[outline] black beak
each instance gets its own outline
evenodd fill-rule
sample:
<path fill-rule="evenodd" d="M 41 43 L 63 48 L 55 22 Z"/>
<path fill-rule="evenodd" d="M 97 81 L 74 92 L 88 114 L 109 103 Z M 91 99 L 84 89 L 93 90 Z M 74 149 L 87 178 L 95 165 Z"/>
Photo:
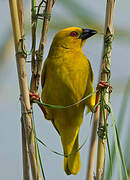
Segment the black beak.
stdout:
<path fill-rule="evenodd" d="M 83 40 L 87 39 L 92 36 L 96 34 L 98 32 L 96 30 L 88 29 L 83 29 L 83 30 L 80 36 L 78 37 Z"/>

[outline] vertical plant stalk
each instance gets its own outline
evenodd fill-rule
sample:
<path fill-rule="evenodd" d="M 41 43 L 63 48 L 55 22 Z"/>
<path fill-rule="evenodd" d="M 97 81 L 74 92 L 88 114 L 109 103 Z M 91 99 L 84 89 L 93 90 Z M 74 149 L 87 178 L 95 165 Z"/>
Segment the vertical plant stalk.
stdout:
<path fill-rule="evenodd" d="M 35 73 L 36 75 L 36 68 L 37 68 L 35 64 L 36 60 L 35 62 L 35 57 L 36 41 L 36 29 L 37 25 L 36 16 L 37 0 L 32 0 L 32 6 L 31 10 L 32 12 L 31 16 L 32 24 L 32 55 L 31 68 L 33 76 Z M 37 149 L 36 146 L 37 146 L 36 143 L 34 136 L 35 136 L 34 134 L 34 130 L 33 132 L 33 136 L 35 147 L 35 153 L 34 151 L 35 155 L 36 161 L 39 172 L 40 175 L 40 169 L 38 159 Z M 32 106 L 32 102 L 31 105 L 31 109 L 33 108 Z M 33 88 L 31 85 L 31 89 L 33 89 Z M 34 84 L 30 84 L 32 85 Z"/>
<path fill-rule="evenodd" d="M 28 150 L 27 141 L 26 137 L 25 130 L 23 122 L 24 121 L 21 117 L 21 121 L 22 133 L 22 147 L 23 161 L 23 179 L 26 180 L 30 180 L 30 168 L 29 159 Z"/>
<path fill-rule="evenodd" d="M 94 120 L 92 130 L 91 142 L 90 146 L 89 155 L 88 166 L 86 180 L 93 180 L 94 172 L 95 155 L 96 153 L 96 143 L 97 145 L 96 141 L 97 131 L 97 127 L 99 116 L 99 107 L 98 105 L 97 110 L 94 115 Z"/>
<path fill-rule="evenodd" d="M 104 37 L 104 49 L 102 59 L 101 69 L 100 80 L 104 81 L 109 83 L 110 75 L 111 54 L 112 43 L 113 37 L 113 16 L 115 0 L 109 0 L 107 1 L 106 14 L 105 26 Z M 106 145 L 106 139 L 103 139 L 105 138 L 99 136 L 98 139 L 98 145 L 97 160 L 97 164 L 96 179 L 99 180 L 103 180 L 104 178 L 105 159 Z M 106 126 L 107 120 L 107 112 L 106 108 L 103 112 L 103 108 L 102 104 L 99 108 L 100 113 L 99 118 L 99 128 L 104 127 Z M 109 102 L 109 86 L 104 93 L 103 91 L 98 92 L 100 93 L 100 97 L 103 96 L 106 106 Z"/>
<path fill-rule="evenodd" d="M 48 29 L 50 19 L 52 10 L 52 8 L 56 0 L 46 0 L 48 1 L 41 0 L 41 1 L 38 7 L 37 6 L 37 0 L 32 0 L 32 57 L 31 66 L 32 74 L 30 86 L 30 92 L 34 93 L 38 93 L 39 83 L 41 71 L 43 59 L 44 52 L 44 48 L 46 40 L 46 37 Z M 40 38 L 39 48 L 37 52 L 36 50 L 36 36 L 37 22 L 40 11 L 40 9 L 43 3 L 45 3 L 45 9 L 43 13 L 44 15 L 43 23 L 42 27 L 41 40 Z M 37 146 L 35 143 L 35 155 L 37 162 L 38 167 L 39 169 L 38 161 Z M 33 105 L 34 104 L 31 104 L 31 108 Z M 40 168 L 39 171 L 40 173 Z"/>
<path fill-rule="evenodd" d="M 23 161 L 23 179 L 26 180 L 30 180 L 30 171 L 29 156 L 28 151 L 27 140 L 25 130 L 23 121 L 25 121 L 22 119 L 23 117 L 21 118 L 21 119 L 22 139 L 22 145 Z M 24 9 L 23 0 L 17 0 L 18 15 L 20 28 L 21 36 L 22 37 L 24 37 Z M 23 40 L 23 44 L 25 47 L 24 38 Z"/>
<path fill-rule="evenodd" d="M 37 0 L 32 0 L 32 57 L 31 66 L 32 74 L 30 86 L 30 92 L 34 93 L 38 93 L 39 83 L 41 71 L 43 59 L 44 52 L 44 48 L 46 40 L 46 37 L 48 29 L 50 19 L 52 10 L 52 8 L 56 0 L 46 0 L 48 1 L 41 0 L 41 1 L 38 7 L 37 6 Z M 41 40 L 40 38 L 39 48 L 37 52 L 36 50 L 36 34 L 37 22 L 40 11 L 40 9 L 43 3 L 45 3 L 45 9 L 43 13 L 44 15 L 43 23 L 42 27 Z M 37 146 L 35 143 L 35 155 L 38 165 L 38 157 L 37 150 Z M 34 104 L 31 104 L 31 108 L 33 105 Z"/>
<path fill-rule="evenodd" d="M 18 75 L 20 90 L 21 98 L 21 106 L 22 122 L 24 126 L 25 132 L 27 139 L 28 148 L 30 161 L 31 165 L 32 174 L 33 180 L 41 180 L 41 178 L 39 174 L 37 164 L 36 165 L 35 153 L 34 155 L 35 149 L 34 138 L 32 135 L 32 121 L 30 113 L 31 113 L 31 109 L 29 95 L 28 85 L 27 81 L 26 62 L 26 58 L 22 50 L 21 45 L 21 34 L 19 21 L 17 5 L 16 0 L 9 0 L 10 9 L 12 24 L 14 37 L 16 56 L 16 60 Z"/>
<path fill-rule="evenodd" d="M 41 1 L 38 7 L 37 4 L 37 0 L 32 0 L 32 57 L 31 66 L 32 74 L 30 86 L 30 92 L 34 93 L 38 93 L 39 83 L 41 71 L 43 58 L 44 52 L 44 48 L 46 40 L 46 37 L 48 29 L 50 19 L 52 10 L 52 8 L 56 0 L 46 0 L 48 1 L 41 0 Z M 38 51 L 36 51 L 36 34 L 37 24 L 38 16 L 40 12 L 40 9 L 43 3 L 45 3 L 44 17 L 43 21 L 41 37 Z M 38 155 L 36 141 L 35 142 L 35 156 L 37 164 L 38 169 L 40 174 L 40 170 L 38 162 Z M 32 102 L 31 104 L 31 108 L 33 106 Z"/>
<path fill-rule="evenodd" d="M 99 116 L 100 114 L 99 115 L 99 110 L 100 106 L 98 106 L 94 116 L 94 121 L 93 126 L 91 141 L 89 153 L 88 167 L 87 174 L 87 178 L 85 179 L 90 180 L 92 180 L 94 175 L 94 165 L 95 161 L 96 145 L 97 129 L 97 125 L 100 118 Z M 112 20 L 110 19 L 113 18 L 113 12 L 114 2 L 113 4 L 112 11 L 111 18 L 110 15 L 108 15 L 109 11 L 108 13 L 109 9 L 108 11 L 108 3 L 107 6 L 106 19 L 105 31 L 104 35 L 106 36 L 108 32 L 107 31 L 107 24 L 111 24 L 110 26 L 112 26 Z M 99 99 L 99 95 L 97 92 L 96 97 L 96 99 L 100 100 Z M 104 57 L 106 47 L 104 45 L 104 49 L 103 56 Z M 113 28 L 110 27 L 111 30 L 111 34 L 113 34 Z M 103 65 L 101 65 L 100 71 L 101 73 L 103 69 L 102 67 Z M 104 63 L 104 58 L 102 61 L 102 64 Z M 103 78 L 99 77 L 99 80 Z M 96 103 L 98 104 L 98 100 Z M 109 16 L 108 18 L 107 16 Z M 111 20 L 111 23 L 110 22 Z"/>
<path fill-rule="evenodd" d="M 36 33 L 37 23 L 36 14 L 36 10 L 37 0 L 32 0 L 32 12 L 31 16 L 32 26 L 32 54 L 31 67 L 32 75 L 32 79 L 35 79 L 35 76 L 37 72 L 37 67 L 35 59 L 36 49 Z M 30 91 L 33 92 L 35 89 L 35 83 L 31 83 L 30 87 Z"/>
<path fill-rule="evenodd" d="M 38 92 L 40 76 L 41 72 L 43 58 L 44 52 L 44 48 L 46 41 L 46 37 L 47 33 L 50 20 L 52 9 L 53 6 L 56 0 L 52 1 L 54 0 L 47 0 L 46 2 L 46 6 L 44 12 L 44 17 L 43 21 L 42 30 L 40 41 L 39 47 L 37 52 L 35 52 L 36 54 L 36 59 L 34 64 L 32 61 L 32 73 L 31 84 L 30 91 L 34 93 L 37 93 Z"/>

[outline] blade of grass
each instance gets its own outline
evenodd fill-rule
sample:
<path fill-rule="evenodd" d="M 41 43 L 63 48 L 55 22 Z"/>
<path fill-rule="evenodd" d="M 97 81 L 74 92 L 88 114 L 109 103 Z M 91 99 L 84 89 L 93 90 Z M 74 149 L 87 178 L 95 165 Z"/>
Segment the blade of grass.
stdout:
<path fill-rule="evenodd" d="M 121 166 L 121 164 L 122 163 L 123 168 L 126 180 L 129 180 L 127 171 L 123 155 L 121 146 L 118 133 L 115 121 L 115 119 L 113 111 L 111 106 L 110 104 L 111 112 L 112 120 L 113 130 L 115 142 L 116 154 L 119 162 L 118 163 L 119 168 L 120 178 L 122 177 Z M 122 159 L 121 160 L 121 163 L 120 163 L 120 159 Z M 119 157 L 121 158 L 119 159 Z"/>
<path fill-rule="evenodd" d="M 121 169 L 120 156 L 118 146 L 117 137 L 115 125 L 115 119 L 114 114 L 112 108 L 112 107 L 110 104 L 111 112 L 112 124 L 114 136 L 114 142 L 116 153 L 118 164 L 119 172 L 120 180 L 122 180 L 122 173 Z"/>
<path fill-rule="evenodd" d="M 117 128 L 115 123 L 115 127 L 117 139 L 118 147 L 119 151 L 122 164 L 125 176 L 126 180 L 129 180 L 127 170 L 124 159 L 121 146 L 120 141 L 118 134 Z"/>
<path fill-rule="evenodd" d="M 121 134 L 123 126 L 123 120 L 127 109 L 128 101 L 128 97 L 130 90 L 130 79 L 129 77 L 128 82 L 125 88 L 121 104 L 118 117 L 118 134 Z M 115 156 L 115 152 L 114 143 L 112 146 L 112 151 L 111 149 L 112 155 L 112 161 L 113 167 L 114 169 Z M 110 169 L 110 164 L 109 162 L 106 174 L 106 180 L 110 180 L 111 177 L 109 169 Z"/>
<path fill-rule="evenodd" d="M 39 161 L 42 174 L 43 180 L 46 180 L 45 175 L 43 168 L 41 157 L 38 143 L 38 140 L 35 138 L 36 149 Z M 32 120 L 33 128 L 34 136 L 36 137 L 37 136 L 36 133 L 35 123 L 34 119 L 34 115 L 33 106 L 32 107 Z"/>
<path fill-rule="evenodd" d="M 110 171 L 112 175 L 112 159 L 111 155 L 110 146 L 108 135 L 108 130 L 107 123 L 105 117 L 105 102 L 103 102 L 103 109 L 102 107 L 103 111 L 104 121 L 104 125 L 106 129 L 106 133 L 107 145 L 109 157 L 110 163 Z"/>

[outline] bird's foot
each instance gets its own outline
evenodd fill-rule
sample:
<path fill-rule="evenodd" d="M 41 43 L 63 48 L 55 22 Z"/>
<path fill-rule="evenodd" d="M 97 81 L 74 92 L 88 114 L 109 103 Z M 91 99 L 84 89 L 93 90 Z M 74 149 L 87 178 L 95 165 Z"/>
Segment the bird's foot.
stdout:
<path fill-rule="evenodd" d="M 100 81 L 97 86 L 97 90 L 98 90 L 96 94 L 96 100 L 95 105 L 97 105 L 96 110 L 95 108 L 95 112 L 97 112 L 98 106 L 97 104 L 99 103 L 99 93 L 100 89 L 107 88 L 109 88 L 109 93 L 113 92 L 112 91 L 112 86 L 108 83 L 104 81 L 100 80 Z"/>
<path fill-rule="evenodd" d="M 113 92 L 112 91 L 112 86 L 108 83 L 104 81 L 100 80 L 98 84 L 96 90 L 97 88 L 97 95 L 101 89 L 105 89 L 109 88 L 109 93 Z"/>
<path fill-rule="evenodd" d="M 40 108 L 42 111 L 46 119 L 47 113 L 45 109 L 41 103 L 40 101 L 40 97 L 38 93 L 34 93 L 30 92 L 29 94 L 30 98 L 31 103 L 32 102 L 36 100 L 37 101 L 39 101 L 39 103 L 37 103 Z"/>
<path fill-rule="evenodd" d="M 100 80 L 100 81 L 97 86 L 97 90 L 103 88 L 108 88 L 109 86 L 109 91 L 111 94 L 112 90 L 112 86 L 108 83 L 104 81 Z"/>
<path fill-rule="evenodd" d="M 111 94 L 112 90 L 112 86 L 108 83 L 104 81 L 100 80 L 97 86 L 97 90 L 103 88 L 108 88 L 109 86 L 109 91 Z"/>
<path fill-rule="evenodd" d="M 34 93 L 30 92 L 29 94 L 30 98 L 30 101 L 33 102 L 33 100 L 40 101 L 40 97 L 38 93 Z"/>

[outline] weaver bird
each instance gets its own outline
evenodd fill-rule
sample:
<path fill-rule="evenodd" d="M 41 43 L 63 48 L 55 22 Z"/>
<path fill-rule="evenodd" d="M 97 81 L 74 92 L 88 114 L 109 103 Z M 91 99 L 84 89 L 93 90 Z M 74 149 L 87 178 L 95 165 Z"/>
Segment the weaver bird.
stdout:
<path fill-rule="evenodd" d="M 61 109 L 42 107 L 46 119 L 51 121 L 61 138 L 64 153 L 69 155 L 64 157 L 64 169 L 67 175 L 73 174 L 77 174 L 81 167 L 80 154 L 78 150 L 79 146 L 79 130 L 81 125 L 83 121 L 83 116 L 86 105 L 89 110 L 93 110 L 95 103 L 95 94 L 93 94 L 94 90 L 93 85 L 94 78 L 92 69 L 89 61 L 83 53 L 82 48 L 86 40 L 90 37 L 96 34 L 96 30 L 87 29 L 83 29 L 78 27 L 71 27 L 64 29 L 57 33 L 54 38 L 47 58 L 45 61 L 42 72 L 41 79 L 42 90 L 41 97 L 42 102 L 48 104 L 66 106 L 73 104 L 77 102 L 86 96 L 92 94 L 92 95 L 84 101 L 69 108 Z"/>

